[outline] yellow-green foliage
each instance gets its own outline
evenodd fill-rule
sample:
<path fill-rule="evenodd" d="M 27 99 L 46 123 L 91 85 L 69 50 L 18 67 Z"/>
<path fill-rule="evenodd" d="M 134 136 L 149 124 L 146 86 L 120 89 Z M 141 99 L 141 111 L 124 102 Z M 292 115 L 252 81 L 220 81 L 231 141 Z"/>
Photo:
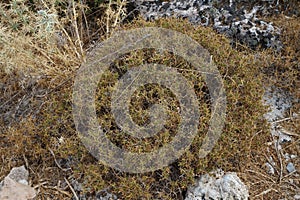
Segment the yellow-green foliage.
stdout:
<path fill-rule="evenodd" d="M 209 51 L 223 78 L 228 102 L 226 124 L 222 136 L 209 156 L 203 159 L 199 159 L 199 151 L 203 137 L 207 130 L 210 116 L 210 107 L 208 91 L 199 73 L 181 58 L 173 55 L 168 52 L 159 53 L 152 49 L 135 51 L 123 56 L 119 61 L 115 62 L 100 80 L 96 95 L 97 114 L 99 118 L 99 123 L 108 131 L 108 136 L 115 144 L 126 149 L 137 152 L 142 151 L 146 152 L 170 141 L 176 132 L 177 125 L 180 117 L 176 109 L 179 103 L 169 90 L 149 84 L 133 94 L 130 109 L 133 118 L 139 124 L 147 123 L 148 115 L 146 109 L 145 102 L 151 103 L 166 102 L 169 118 L 166 125 L 167 131 L 152 138 L 139 141 L 123 134 L 117 128 L 110 112 L 110 99 L 109 94 L 117 80 L 131 67 L 147 62 L 164 64 L 175 68 L 187 78 L 193 85 L 199 101 L 201 117 L 198 135 L 193 142 L 192 146 L 183 156 L 170 166 L 157 171 L 138 175 L 123 173 L 102 165 L 90 155 L 78 139 L 72 118 L 71 102 L 72 90 L 72 82 L 75 72 L 70 77 L 69 81 L 59 81 L 51 91 L 43 98 L 39 108 L 39 112 L 21 123 L 2 130 L 1 141 L 7 141 L 0 144 L 0 152 L 2 157 L 0 177 L 2 179 L 10 167 L 16 165 L 13 160 L 20 164 L 26 161 L 32 170 L 31 179 L 35 185 L 47 179 L 52 187 L 56 186 L 59 181 L 64 182 L 64 177 L 72 175 L 84 184 L 85 191 L 91 193 L 107 187 L 122 199 L 179 199 L 186 187 L 193 183 L 194 177 L 216 168 L 244 172 L 254 160 L 253 159 L 259 152 L 265 140 L 267 127 L 262 117 L 265 109 L 260 102 L 263 94 L 262 77 L 259 72 L 260 64 L 253 54 L 246 51 L 242 52 L 232 49 L 227 38 L 215 33 L 211 28 L 195 27 L 183 20 L 169 19 L 150 23 L 142 20 L 137 20 L 123 27 L 125 29 L 150 26 L 154 26 L 172 29 L 187 34 Z M 71 167 L 72 171 L 65 172 L 58 168 L 51 151 L 55 154 L 57 160 L 72 158 Z M 53 191 L 51 199 L 69 199 L 68 194 Z M 40 83 L 39 87 L 48 87 L 58 79 L 50 79 Z M 40 187 L 39 198 L 45 197 L 49 187 Z M 13 151 L 7 151 L 7 147 Z M 52 173 L 56 173 L 54 179 Z"/>

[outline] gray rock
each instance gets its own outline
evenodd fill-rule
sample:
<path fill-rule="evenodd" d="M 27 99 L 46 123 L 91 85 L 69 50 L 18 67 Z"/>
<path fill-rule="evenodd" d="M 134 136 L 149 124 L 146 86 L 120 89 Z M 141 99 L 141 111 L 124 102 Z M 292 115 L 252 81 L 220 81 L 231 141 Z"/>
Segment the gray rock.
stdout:
<path fill-rule="evenodd" d="M 274 168 L 271 164 L 267 162 L 266 164 L 265 162 L 266 169 L 267 167 L 267 172 L 270 174 L 274 174 L 275 172 Z"/>
<path fill-rule="evenodd" d="M 288 172 L 291 173 L 295 171 L 296 171 L 295 166 L 294 167 L 293 163 L 289 162 L 286 167 Z"/>
<path fill-rule="evenodd" d="M 247 188 L 244 184 L 235 173 L 231 172 L 224 174 L 222 173 L 216 176 L 207 174 L 201 176 L 197 182 L 196 186 L 189 188 L 185 200 L 208 200 L 212 199 L 217 200 L 245 200 L 249 198 L 249 194 Z"/>
<path fill-rule="evenodd" d="M 292 141 L 292 138 L 289 136 L 283 133 L 282 132 L 279 136 L 279 143 L 282 144 L 287 143 Z"/>
<path fill-rule="evenodd" d="M 138 11 L 146 20 L 154 20 L 159 18 L 170 17 L 186 18 L 192 23 L 196 25 L 211 26 L 216 30 L 232 38 L 232 43 L 234 44 L 236 40 L 249 46 L 253 49 L 260 45 L 265 48 L 274 48 L 279 51 L 282 47 L 282 44 L 279 39 L 280 29 L 272 25 L 272 23 L 266 22 L 256 17 L 258 12 L 262 12 L 265 8 L 262 6 L 254 6 L 249 12 L 242 8 L 237 8 L 235 5 L 235 1 L 230 1 L 228 5 L 221 6 L 220 8 L 214 7 L 215 0 L 172 0 L 168 2 L 164 2 L 159 0 L 149 0 L 141 1 L 129 0 L 129 2 L 134 5 L 134 9 Z"/>
<path fill-rule="evenodd" d="M 22 166 L 20 167 L 16 167 L 12 169 L 8 175 L 9 177 L 15 181 L 23 184 L 28 185 L 28 180 L 29 172 L 24 168 L 26 167 Z"/>
<path fill-rule="evenodd" d="M 28 200 L 33 199 L 36 195 L 35 189 L 29 186 L 28 185 L 28 172 L 23 165 L 22 167 L 17 167 L 12 169 L 11 171 L 4 179 L 0 184 L 0 199 L 3 200 Z"/>

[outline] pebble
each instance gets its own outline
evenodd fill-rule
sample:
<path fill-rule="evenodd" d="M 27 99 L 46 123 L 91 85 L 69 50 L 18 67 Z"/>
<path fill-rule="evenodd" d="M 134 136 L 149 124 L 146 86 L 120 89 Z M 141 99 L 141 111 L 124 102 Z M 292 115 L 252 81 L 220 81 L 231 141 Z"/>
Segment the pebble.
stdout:
<path fill-rule="evenodd" d="M 293 163 L 289 162 L 286 167 L 288 172 L 291 173 L 295 171 L 296 171 L 295 166 L 294 167 Z"/>

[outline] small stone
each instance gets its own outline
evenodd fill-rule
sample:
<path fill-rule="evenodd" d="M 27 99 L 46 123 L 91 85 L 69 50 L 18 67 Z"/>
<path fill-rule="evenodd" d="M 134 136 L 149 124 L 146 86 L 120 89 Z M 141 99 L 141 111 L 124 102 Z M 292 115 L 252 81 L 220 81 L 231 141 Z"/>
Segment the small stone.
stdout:
<path fill-rule="evenodd" d="M 239 178 L 236 174 L 237 173 L 228 172 L 223 175 L 223 176 L 216 174 L 215 173 L 212 177 L 208 174 L 202 175 L 198 181 L 197 185 L 191 188 L 189 188 L 185 200 L 206 199 L 212 199 L 216 200 L 227 199 L 236 199 L 245 200 L 249 198 L 249 194 L 247 188 L 244 184 Z"/>
<path fill-rule="evenodd" d="M 292 155 L 294 154 L 290 155 L 290 158 L 293 159 L 297 158 L 297 155 Z"/>
<path fill-rule="evenodd" d="M 267 173 L 272 174 L 276 173 L 275 172 L 274 168 L 273 167 L 270 163 L 265 163 L 265 165 L 267 169 Z"/>
<path fill-rule="evenodd" d="M 24 166 L 20 166 L 22 167 L 16 167 L 12 168 L 12 169 L 8 175 L 9 177 L 15 181 L 23 184 L 28 185 L 28 182 L 27 182 L 29 174 L 27 170 L 26 170 Z"/>
<path fill-rule="evenodd" d="M 293 164 L 293 163 L 289 162 L 286 167 L 288 172 L 291 173 L 297 170 L 295 168 Z"/>
<path fill-rule="evenodd" d="M 300 194 L 298 194 L 294 196 L 294 200 L 300 200 Z"/>
<path fill-rule="evenodd" d="M 291 137 L 284 134 L 280 134 L 279 136 L 279 140 L 280 144 L 282 144 L 286 143 L 291 142 L 292 138 Z"/>
<path fill-rule="evenodd" d="M 29 186 L 28 185 L 28 178 L 29 174 L 27 170 L 26 170 L 24 166 L 20 166 L 22 167 L 17 167 L 13 168 L 0 184 L 0 200 L 29 200 L 35 197 L 36 195 L 35 189 Z"/>

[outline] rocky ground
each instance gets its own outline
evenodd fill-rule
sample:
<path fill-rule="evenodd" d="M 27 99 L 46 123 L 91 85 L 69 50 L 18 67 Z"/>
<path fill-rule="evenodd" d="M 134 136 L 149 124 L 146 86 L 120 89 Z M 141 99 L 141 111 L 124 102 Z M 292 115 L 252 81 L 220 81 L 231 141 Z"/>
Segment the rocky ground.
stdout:
<path fill-rule="evenodd" d="M 211 27 L 215 32 L 229 38 L 231 45 L 235 50 L 256 52 L 257 58 L 261 58 L 266 66 L 263 70 L 265 93 L 262 97 L 263 103 L 269 107 L 269 111 L 263 117 L 269 122 L 269 130 L 262 130 L 253 135 L 248 145 L 251 146 L 252 139 L 264 132 L 269 134 L 263 142 L 264 150 L 259 157 L 254 150 L 249 157 L 258 162 L 241 170 L 244 166 L 235 165 L 236 171 L 223 171 L 222 166 L 216 170 L 194 176 L 195 185 L 181 186 L 173 195 L 180 199 L 192 200 L 201 199 L 300 199 L 300 147 L 299 142 L 300 126 L 300 85 L 299 44 L 300 36 L 299 29 L 300 5 L 299 1 L 281 1 L 277 0 L 259 1 L 230 0 L 226 1 L 212 0 L 136 0 L 128 0 L 121 9 L 107 9 L 105 13 L 109 16 L 104 23 L 93 19 L 92 14 L 98 12 L 96 8 L 90 15 L 82 15 L 81 22 L 91 18 L 92 23 L 83 25 L 80 30 L 95 28 L 97 24 L 106 24 L 105 28 L 107 32 L 119 21 L 125 24 L 130 24 L 134 18 L 140 16 L 149 22 L 164 18 L 185 18 L 194 26 Z M 7 48 L 0 49 L 6 57 L 13 54 L 12 58 L 0 62 L 0 66 L 8 65 L 24 55 L 25 59 L 17 64 L 25 63 L 29 66 L 37 63 L 46 66 L 47 73 L 37 76 L 31 71 L 17 76 L 22 76 L 20 83 L 16 84 L 11 75 L 7 76 L 8 70 L 1 72 L 2 82 L 0 87 L 2 94 L 0 105 L 2 128 L 0 134 L 9 134 L 0 138 L 5 143 L 0 143 L 2 161 L 0 173 L 0 199 L 33 199 L 67 199 L 95 199 L 99 200 L 118 199 L 138 199 L 130 195 L 136 192 L 147 193 L 142 176 L 120 175 L 115 171 L 98 166 L 97 162 L 89 157 L 81 147 L 76 148 L 76 153 L 68 153 L 72 146 L 78 145 L 73 138 L 74 127 L 70 125 L 71 117 L 67 114 L 70 102 L 66 100 L 62 105 L 57 102 L 63 99 L 64 86 L 71 87 L 69 81 L 73 73 L 69 66 L 80 66 L 82 52 L 89 51 L 93 46 L 93 41 L 102 41 L 97 34 L 100 29 L 92 33 L 80 33 L 68 28 L 55 33 L 58 46 L 57 57 L 46 51 L 49 47 L 43 43 L 33 46 L 34 41 L 28 42 L 16 49 L 33 48 L 30 55 Z M 43 10 L 36 14 L 41 17 L 39 27 L 54 28 L 54 15 L 49 14 L 50 8 L 47 12 Z M 64 72 L 65 80 L 55 85 L 57 77 L 52 75 L 60 71 L 61 64 L 69 67 Z M 170 180 L 180 180 L 180 171 L 178 166 L 171 166 Z M 21 11 L 15 7 L 13 16 L 23 13 L 22 24 L 31 18 L 27 14 L 28 10 Z M 45 129 L 35 129 L 37 122 L 31 121 L 24 125 L 22 120 L 27 118 L 39 120 Z M 109 18 L 120 11 L 125 11 L 122 20 Z M 165 193 L 169 190 L 155 181 L 148 188 L 163 188 Z M 0 29 L 0 40 L 4 41 L 6 28 Z M 44 105 L 54 109 L 46 112 L 52 114 L 44 114 L 42 109 Z M 73 37 L 63 37 L 64 31 L 73 33 Z M 81 21 L 74 17 L 65 24 L 71 23 L 73 28 L 75 20 Z M 77 6 L 74 12 L 83 11 L 84 7 Z M 17 155 L 7 156 L 8 148 Z M 145 181 L 156 179 L 159 172 Z M 31 37 L 26 29 L 22 36 Z M 45 39 L 43 34 L 35 41 L 41 41 Z M 127 183 L 120 188 L 116 188 L 120 182 Z M 24 165 L 9 172 L 13 166 Z M 114 25 L 108 26 L 109 20 L 114 21 Z M 56 154 L 49 147 L 57 149 Z M 21 22 L 13 22 L 15 27 Z M 38 61 L 32 60 L 36 54 Z M 106 174 L 99 177 L 100 171 Z M 37 4 L 36 8 L 46 6 Z M 50 80 L 50 87 L 45 83 Z M 66 119 L 60 116 L 66 114 Z M 49 101 L 52 97 L 56 101 Z M 137 191 L 130 191 L 133 187 Z M 23 30 L 21 25 L 18 31 Z M 14 144 L 21 140 L 19 145 Z M 82 44 L 78 41 L 82 38 Z M 58 110 L 59 115 L 54 114 Z M 86 163 L 82 167 L 80 163 Z"/>
<path fill-rule="evenodd" d="M 272 24 L 272 22 L 266 22 L 258 17 L 258 13 L 270 13 L 270 9 L 274 9 L 271 5 L 262 6 L 264 5 L 256 5 L 247 9 L 244 7 L 239 7 L 235 1 L 232 1 L 218 5 L 214 1 L 194 0 L 182 1 L 179 0 L 175 1 L 131 1 L 132 9 L 137 11 L 139 13 L 147 20 L 153 20 L 166 17 L 174 17 L 187 18 L 192 24 L 203 26 L 212 26 L 217 31 L 231 38 L 233 45 L 236 41 L 247 45 L 254 49 L 259 46 L 266 48 L 276 48 L 278 51 L 283 47 L 279 39 L 280 29 Z"/>

